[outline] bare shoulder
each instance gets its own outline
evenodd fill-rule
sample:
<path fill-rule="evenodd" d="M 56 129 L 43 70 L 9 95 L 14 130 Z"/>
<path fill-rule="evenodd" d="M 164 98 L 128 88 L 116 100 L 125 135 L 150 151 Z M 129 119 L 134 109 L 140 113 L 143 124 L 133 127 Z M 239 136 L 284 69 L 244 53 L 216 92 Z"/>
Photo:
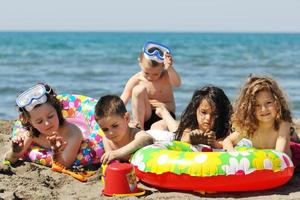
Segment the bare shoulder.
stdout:
<path fill-rule="evenodd" d="M 132 127 L 131 129 L 132 131 L 131 132 L 134 136 L 147 134 L 146 131 L 143 130 L 135 127 Z"/>
<path fill-rule="evenodd" d="M 279 133 L 282 134 L 287 135 L 285 134 L 290 134 L 291 123 L 286 121 L 281 121 L 279 124 Z"/>
<path fill-rule="evenodd" d="M 135 131 L 134 136 L 137 137 L 144 137 L 151 138 L 153 137 L 144 130 L 142 130 L 138 128 L 134 128 L 134 133 Z"/>
<path fill-rule="evenodd" d="M 139 72 L 130 77 L 127 83 L 127 84 L 134 85 L 138 84 L 141 79 L 141 73 Z"/>
<path fill-rule="evenodd" d="M 280 123 L 280 127 L 284 127 L 289 128 L 291 127 L 291 123 L 287 121 L 281 121 Z"/>
<path fill-rule="evenodd" d="M 141 72 L 139 72 L 131 76 L 132 77 L 128 80 L 136 81 L 140 80 L 141 76 L 142 76 Z"/>
<path fill-rule="evenodd" d="M 74 124 L 70 123 L 66 123 L 65 127 L 65 131 L 64 131 L 66 135 L 68 138 L 81 139 L 83 138 L 83 136 L 82 132 L 79 127 L 78 127 Z"/>

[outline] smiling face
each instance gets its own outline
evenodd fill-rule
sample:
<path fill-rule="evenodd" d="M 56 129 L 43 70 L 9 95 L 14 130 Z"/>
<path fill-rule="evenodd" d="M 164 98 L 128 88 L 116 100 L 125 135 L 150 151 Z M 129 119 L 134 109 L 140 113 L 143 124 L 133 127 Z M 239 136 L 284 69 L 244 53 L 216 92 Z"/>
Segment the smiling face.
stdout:
<path fill-rule="evenodd" d="M 105 117 L 103 117 L 97 120 L 98 125 L 99 124 L 107 139 L 111 140 L 113 143 L 118 144 L 122 143 L 125 139 L 127 137 L 129 126 L 128 128 L 128 124 L 130 120 L 129 113 L 126 113 L 123 117 L 118 115 L 113 115 Z"/>
<path fill-rule="evenodd" d="M 157 63 L 157 65 L 156 66 L 152 66 L 151 63 L 151 61 L 145 58 L 140 62 L 141 71 L 144 78 L 151 82 L 154 81 L 158 80 L 161 76 L 162 73 L 164 69 L 164 67 L 163 63 Z"/>
<path fill-rule="evenodd" d="M 203 99 L 200 104 L 198 108 L 197 109 L 197 119 L 198 125 L 200 130 L 205 131 L 205 132 L 208 131 L 212 130 L 213 126 L 214 126 L 215 114 L 213 109 L 209 102 L 205 99 Z"/>
<path fill-rule="evenodd" d="M 47 103 L 45 103 L 36 107 L 31 111 L 29 112 L 30 118 L 30 122 L 34 128 L 36 128 L 41 134 L 50 135 L 54 133 L 52 132 L 58 131 L 59 127 L 59 119 L 57 113 L 57 112 L 54 107 Z"/>
<path fill-rule="evenodd" d="M 274 122 L 275 118 L 276 120 L 277 110 L 277 105 L 270 91 L 265 90 L 261 90 L 263 91 L 258 92 L 255 98 L 255 116 L 259 122 Z"/>

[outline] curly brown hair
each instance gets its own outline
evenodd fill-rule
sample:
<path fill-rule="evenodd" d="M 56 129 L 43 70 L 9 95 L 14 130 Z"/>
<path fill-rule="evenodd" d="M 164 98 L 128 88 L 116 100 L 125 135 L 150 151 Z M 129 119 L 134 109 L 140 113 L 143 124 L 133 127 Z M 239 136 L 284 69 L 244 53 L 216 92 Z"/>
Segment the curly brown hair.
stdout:
<path fill-rule="evenodd" d="M 249 137 L 253 137 L 254 132 L 258 129 L 258 120 L 256 119 L 255 112 L 256 97 L 259 92 L 264 91 L 269 91 L 272 95 L 278 108 L 277 116 L 276 117 L 274 127 L 277 131 L 279 129 L 279 125 L 280 121 L 292 122 L 291 113 L 289 109 L 285 94 L 284 94 L 282 89 L 279 86 L 275 80 L 270 77 L 266 76 L 262 76 L 250 75 L 243 87 L 242 87 L 239 95 L 236 100 L 234 104 L 234 112 L 232 116 L 232 125 L 235 130 Z"/>

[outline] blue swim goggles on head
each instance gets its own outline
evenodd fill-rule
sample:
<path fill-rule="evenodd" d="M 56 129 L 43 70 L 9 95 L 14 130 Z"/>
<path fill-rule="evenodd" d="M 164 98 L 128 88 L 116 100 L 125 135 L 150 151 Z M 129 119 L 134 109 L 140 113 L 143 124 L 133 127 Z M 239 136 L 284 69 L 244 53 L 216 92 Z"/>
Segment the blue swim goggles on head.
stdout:
<path fill-rule="evenodd" d="M 43 84 L 38 84 L 28 89 L 18 96 L 16 100 L 18 107 L 23 108 L 24 108 L 29 112 L 37 105 L 45 103 L 47 100 L 46 92 L 47 93 L 49 93 L 49 90 L 48 92 Z"/>
<path fill-rule="evenodd" d="M 164 52 L 171 53 L 170 49 L 167 47 L 161 44 L 154 42 L 146 42 L 143 47 L 144 56 L 148 59 L 153 60 L 157 62 L 162 63 L 164 62 Z"/>

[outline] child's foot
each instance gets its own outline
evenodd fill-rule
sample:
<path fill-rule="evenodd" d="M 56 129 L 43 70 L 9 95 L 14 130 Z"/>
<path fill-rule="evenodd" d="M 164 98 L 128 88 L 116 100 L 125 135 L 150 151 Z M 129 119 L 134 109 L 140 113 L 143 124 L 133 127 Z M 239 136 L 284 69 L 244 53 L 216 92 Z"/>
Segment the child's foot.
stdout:
<path fill-rule="evenodd" d="M 141 126 L 139 122 L 135 121 L 130 121 L 129 124 L 130 127 L 138 128 L 141 129 Z"/>
<path fill-rule="evenodd" d="M 165 106 L 158 106 L 160 107 L 156 107 L 155 114 L 161 118 L 164 118 L 162 117 L 166 114 L 164 113 L 169 113 L 169 112 L 166 108 Z"/>

